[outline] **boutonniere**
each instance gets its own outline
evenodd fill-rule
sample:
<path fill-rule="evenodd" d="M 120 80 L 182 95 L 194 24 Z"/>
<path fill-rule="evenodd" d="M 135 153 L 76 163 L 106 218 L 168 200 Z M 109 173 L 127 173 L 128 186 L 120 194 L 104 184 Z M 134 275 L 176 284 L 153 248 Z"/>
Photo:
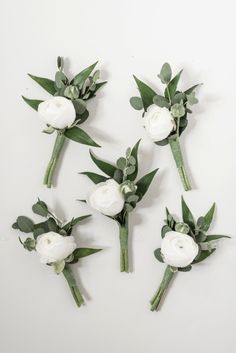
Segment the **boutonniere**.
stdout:
<path fill-rule="evenodd" d="M 138 172 L 138 149 L 140 141 L 138 141 L 132 149 L 128 148 L 124 157 L 120 157 L 114 165 L 97 158 L 91 151 L 90 154 L 93 161 L 100 170 L 106 174 L 106 176 L 101 175 L 91 172 L 85 172 L 81 173 L 89 177 L 91 181 L 96 184 L 95 188 L 89 194 L 87 201 L 90 206 L 116 221 L 119 226 L 120 252 L 120 272 L 129 272 L 128 240 L 129 230 L 128 224 L 129 214 L 143 198 L 147 191 L 158 169 L 156 169 L 147 174 L 137 181 L 136 180 Z"/>
<path fill-rule="evenodd" d="M 191 190 L 191 187 L 184 164 L 179 138 L 188 125 L 188 114 L 192 113 L 190 107 L 199 102 L 195 96 L 195 91 L 199 84 L 195 85 L 184 91 L 179 91 L 178 86 L 179 80 L 181 76 L 182 70 L 172 78 L 172 71 L 169 64 L 165 63 L 162 67 L 160 74 L 158 76 L 163 84 L 165 85 L 164 93 L 161 95 L 157 94 L 152 88 L 134 76 L 141 97 L 132 97 L 130 100 L 132 107 L 137 110 L 143 110 L 144 126 L 148 135 L 157 145 L 162 146 L 169 144 L 184 188 L 186 191 Z"/>
<path fill-rule="evenodd" d="M 94 254 L 102 249 L 84 248 L 78 248 L 74 237 L 72 234 L 73 227 L 92 215 L 86 215 L 72 219 L 68 222 L 63 223 L 51 212 L 46 203 L 39 199 L 32 207 L 33 212 L 36 214 L 46 218 L 44 222 L 34 223 L 30 218 L 23 216 L 19 216 L 16 221 L 12 226 L 15 229 L 27 234 L 32 233 L 32 236 L 28 237 L 23 241 L 19 236 L 19 239 L 24 248 L 29 251 L 35 251 L 39 256 L 41 264 L 42 263 L 52 267 L 56 274 L 63 274 L 68 284 L 74 299 L 78 307 L 85 303 L 76 283 L 71 267 L 71 265 L 77 263 L 80 258 Z"/>
<path fill-rule="evenodd" d="M 182 199 L 182 221 L 178 222 L 170 212 L 166 208 L 166 220 L 161 232 L 162 237 L 161 248 L 156 249 L 154 253 L 157 260 L 167 265 L 162 281 L 157 291 L 151 300 L 151 310 L 153 311 L 158 309 L 161 301 L 173 277 L 179 272 L 187 272 L 191 270 L 193 265 L 200 263 L 215 252 L 218 239 L 229 238 L 231 237 L 224 235 L 208 235 L 208 231 L 213 219 L 215 208 L 215 203 L 205 215 L 198 218 L 197 223 L 195 220 L 191 212 L 183 198 Z"/>
<path fill-rule="evenodd" d="M 89 115 L 87 107 L 87 102 L 96 96 L 96 92 L 107 82 L 98 82 L 100 74 L 98 70 L 93 73 L 96 63 L 88 67 L 75 76 L 72 80 L 68 78 L 64 72 L 63 65 L 63 57 L 58 57 L 57 62 L 58 70 L 55 75 L 55 80 L 39 77 L 29 74 L 29 76 L 45 90 L 53 96 L 45 101 L 32 99 L 29 99 L 23 96 L 24 101 L 31 107 L 37 111 L 39 116 L 46 125 L 46 127 L 42 132 L 49 134 L 56 133 L 56 139 L 51 158 L 47 167 L 44 178 L 44 184 L 50 188 L 53 180 L 53 174 L 66 138 L 70 139 L 79 143 L 96 147 L 100 147 L 84 130 L 79 127 L 82 123 L 86 121 Z"/>

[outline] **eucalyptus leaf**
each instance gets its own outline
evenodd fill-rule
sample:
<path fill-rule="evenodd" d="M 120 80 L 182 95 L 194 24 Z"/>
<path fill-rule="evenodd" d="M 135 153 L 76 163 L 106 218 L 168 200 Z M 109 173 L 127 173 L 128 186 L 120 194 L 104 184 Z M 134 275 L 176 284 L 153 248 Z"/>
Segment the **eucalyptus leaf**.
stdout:
<path fill-rule="evenodd" d="M 126 169 L 126 173 L 128 176 L 133 174 L 134 173 L 136 168 L 134 167 L 136 166 L 132 165 L 130 166 Z"/>
<path fill-rule="evenodd" d="M 116 164 L 118 169 L 123 170 L 126 168 L 126 159 L 124 157 L 120 157 L 117 161 Z"/>
<path fill-rule="evenodd" d="M 76 126 L 66 130 L 64 133 L 65 136 L 70 139 L 76 142 L 87 145 L 95 147 L 100 147 L 85 131 L 80 128 Z"/>
<path fill-rule="evenodd" d="M 194 91 L 190 93 L 191 94 L 186 95 L 187 99 L 189 105 L 193 105 L 198 103 L 198 99 L 195 97 L 195 93 Z"/>
<path fill-rule="evenodd" d="M 162 67 L 159 75 L 158 76 L 161 80 L 163 84 L 168 84 L 171 79 L 172 73 L 172 71 L 170 65 L 168 63 L 164 63 Z"/>
<path fill-rule="evenodd" d="M 49 213 L 48 208 L 45 202 L 44 202 L 39 199 L 38 199 L 37 203 L 32 206 L 32 209 L 34 213 L 44 217 L 47 217 Z"/>
<path fill-rule="evenodd" d="M 142 110 L 144 108 L 142 99 L 139 97 L 131 97 L 130 99 L 130 103 L 132 107 L 136 110 Z"/>
<path fill-rule="evenodd" d="M 134 146 L 131 151 L 131 155 L 135 160 L 135 170 L 130 176 L 129 174 L 129 179 L 130 181 L 134 181 L 136 179 L 138 172 L 138 151 L 140 143 L 141 140 L 138 140 L 136 144 Z"/>
<path fill-rule="evenodd" d="M 36 244 L 35 239 L 31 238 L 27 238 L 23 243 L 24 248 L 28 250 L 28 251 L 32 251 L 36 249 L 35 248 Z"/>
<path fill-rule="evenodd" d="M 17 219 L 17 224 L 19 228 L 19 230 L 25 233 L 28 233 L 33 232 L 34 228 L 34 224 L 32 220 L 27 217 L 23 216 L 19 216 Z"/>
<path fill-rule="evenodd" d="M 49 231 L 56 232 L 58 232 L 59 228 L 55 220 L 51 217 L 47 220 L 47 223 Z"/>
<path fill-rule="evenodd" d="M 153 98 L 153 103 L 160 107 L 164 107 L 169 108 L 170 105 L 168 101 L 165 97 L 159 95 L 155 95 Z"/>
<path fill-rule="evenodd" d="M 172 228 L 170 226 L 166 225 L 164 225 L 161 230 L 161 237 L 164 238 L 165 234 L 168 232 L 172 231 Z"/>

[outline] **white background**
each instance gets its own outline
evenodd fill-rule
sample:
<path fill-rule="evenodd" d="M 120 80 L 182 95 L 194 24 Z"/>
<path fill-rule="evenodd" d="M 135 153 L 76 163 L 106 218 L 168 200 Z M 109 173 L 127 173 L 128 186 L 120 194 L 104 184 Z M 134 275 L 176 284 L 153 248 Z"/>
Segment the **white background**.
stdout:
<path fill-rule="evenodd" d="M 0 138 L 1 168 L 0 297 L 1 353 L 61 353 L 70 352 L 93 353 L 160 353 L 235 352 L 236 294 L 235 211 L 236 151 L 235 72 L 236 59 L 235 48 L 235 12 L 232 1 L 145 1 L 77 0 L 60 1 L 33 0 L 10 1 L 2 0 L 0 18 L 1 48 L 1 98 L 0 111 L 1 121 Z M 42 184 L 42 178 L 55 138 L 41 133 L 43 126 L 36 113 L 21 100 L 21 93 L 32 98 L 45 99 L 49 95 L 26 76 L 27 71 L 38 76 L 53 77 L 56 69 L 55 61 L 58 54 L 66 57 L 66 69 L 71 76 L 97 60 L 102 71 L 102 77 L 109 81 L 90 105 L 90 118 L 83 126 L 104 148 L 95 150 L 98 156 L 111 161 L 122 155 L 127 147 L 143 137 L 140 153 L 140 176 L 158 166 L 160 170 L 148 193 L 131 216 L 133 274 L 119 274 L 118 228 L 114 222 L 93 211 L 94 217 L 77 229 L 76 235 L 79 245 L 104 247 L 104 251 L 83 260 L 74 269 L 86 300 L 86 306 L 77 309 L 62 276 L 57 276 L 47 267 L 40 264 L 36 254 L 26 252 L 20 245 L 17 232 L 11 229 L 11 225 L 19 214 L 31 216 L 31 206 L 38 196 L 44 200 L 64 219 L 92 212 L 88 206 L 79 203 L 75 199 L 85 197 L 93 184 L 77 172 L 87 170 L 99 172 L 88 156 L 88 148 L 71 141 L 67 144 L 61 163 L 56 187 L 48 191 Z M 196 216 L 205 213 L 214 200 L 217 204 L 217 215 L 212 232 L 232 235 L 232 240 L 222 242 L 216 254 L 188 273 L 178 274 L 160 312 L 150 312 L 148 302 L 162 277 L 164 266 L 155 260 L 152 251 L 160 245 L 160 231 L 164 217 L 164 207 L 168 206 L 173 213 L 180 214 L 180 198 L 183 193 L 169 147 L 158 148 L 148 140 L 142 127 L 141 114 L 130 107 L 128 98 L 138 94 L 132 73 L 157 88 L 162 88 L 157 74 L 165 61 L 171 62 L 174 71 L 184 68 L 181 84 L 183 88 L 199 82 L 205 82 L 198 94 L 200 103 L 195 108 L 188 128 L 182 139 L 186 163 L 195 189 L 183 195 Z"/>

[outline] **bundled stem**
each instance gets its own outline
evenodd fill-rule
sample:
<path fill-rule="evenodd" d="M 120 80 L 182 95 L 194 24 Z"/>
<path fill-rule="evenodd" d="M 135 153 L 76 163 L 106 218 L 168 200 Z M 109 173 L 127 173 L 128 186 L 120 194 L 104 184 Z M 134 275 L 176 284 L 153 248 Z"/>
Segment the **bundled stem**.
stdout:
<path fill-rule="evenodd" d="M 158 289 L 154 295 L 150 302 L 151 304 L 151 311 L 158 310 L 160 304 L 162 299 L 166 292 L 172 279 L 176 273 L 171 266 L 167 266 L 161 283 Z"/>
<path fill-rule="evenodd" d="M 52 181 L 54 172 L 62 149 L 65 141 L 65 135 L 62 133 L 58 131 L 52 154 L 45 173 L 44 179 L 44 183 L 49 189 L 52 185 Z"/>
<path fill-rule="evenodd" d="M 124 223 L 119 225 L 120 226 L 119 230 L 120 248 L 120 271 L 123 272 L 129 272 L 129 263 L 128 244 L 128 214 L 126 214 L 124 218 Z"/>
<path fill-rule="evenodd" d="M 85 303 L 84 302 L 82 295 L 81 295 L 76 283 L 73 273 L 69 265 L 67 264 L 66 264 L 64 269 L 63 272 L 65 279 L 66 279 L 69 286 L 74 299 L 78 307 Z"/>
<path fill-rule="evenodd" d="M 176 139 L 169 139 L 169 143 L 172 151 L 173 156 L 175 160 L 176 164 L 179 174 L 181 181 L 186 192 L 187 191 L 191 190 L 191 185 L 189 180 L 187 174 L 184 163 L 180 145 L 179 138 L 178 136 Z"/>

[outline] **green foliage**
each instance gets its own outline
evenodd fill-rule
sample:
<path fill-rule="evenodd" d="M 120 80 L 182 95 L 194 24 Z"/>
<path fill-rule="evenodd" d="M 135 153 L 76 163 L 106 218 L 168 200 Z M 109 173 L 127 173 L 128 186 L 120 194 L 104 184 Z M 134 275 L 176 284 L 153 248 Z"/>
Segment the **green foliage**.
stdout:
<path fill-rule="evenodd" d="M 168 225 L 164 225 L 161 230 L 161 237 L 164 238 L 165 234 L 168 232 L 172 231 L 172 228 Z"/>
<path fill-rule="evenodd" d="M 29 233 L 33 231 L 34 227 L 34 223 L 33 222 L 30 218 L 24 216 L 20 216 L 18 217 L 16 222 L 19 230 L 25 233 Z"/>
<path fill-rule="evenodd" d="M 172 71 L 170 65 L 168 63 L 164 63 L 162 67 L 159 75 L 157 76 L 162 80 L 160 81 L 164 84 L 168 84 L 170 82 L 172 75 Z"/>
<path fill-rule="evenodd" d="M 185 108 L 183 104 L 184 103 L 175 103 L 175 104 L 171 106 L 171 111 L 172 115 L 176 118 L 180 118 L 184 116 L 185 114 Z"/>
<path fill-rule="evenodd" d="M 137 192 L 136 192 L 139 197 L 139 200 L 141 200 L 147 191 L 155 175 L 158 170 L 159 169 L 156 169 L 151 172 L 145 175 L 140 179 L 138 180 L 136 184 L 137 188 Z"/>
<path fill-rule="evenodd" d="M 170 105 L 168 100 L 164 97 L 160 95 L 155 95 L 153 98 L 153 103 L 160 107 L 164 107 L 169 108 Z"/>
<path fill-rule="evenodd" d="M 193 262 L 193 264 L 199 263 L 206 259 L 208 257 L 213 254 L 213 252 L 217 249 L 213 249 L 209 250 L 201 250 Z"/>
<path fill-rule="evenodd" d="M 75 263 L 79 261 L 80 258 L 81 260 L 81 258 L 89 256 L 98 252 L 102 250 L 102 249 L 85 248 L 78 248 L 74 250 L 73 255 L 73 261 L 72 259 L 71 263 Z"/>
<path fill-rule="evenodd" d="M 168 99 L 172 102 L 173 99 L 175 95 L 179 81 L 181 75 L 183 70 L 181 70 L 168 84 L 165 90 L 165 97 Z"/>
<path fill-rule="evenodd" d="M 102 175 L 96 174 L 98 173 L 88 172 L 81 172 L 80 174 L 86 175 L 87 177 L 96 184 L 107 181 L 108 179 L 108 178 Z"/>
<path fill-rule="evenodd" d="M 94 69 L 98 62 L 98 61 L 96 62 L 85 69 L 75 76 L 71 82 L 71 83 L 75 85 L 79 85 L 87 79 Z"/>
<path fill-rule="evenodd" d="M 207 235 L 204 241 L 205 243 L 208 242 L 219 240 L 223 238 L 231 238 L 230 236 L 222 235 Z"/>
<path fill-rule="evenodd" d="M 198 103 L 198 99 L 195 97 L 196 93 L 194 91 L 190 93 L 191 94 L 186 95 L 187 99 L 189 105 L 193 105 Z"/>
<path fill-rule="evenodd" d="M 47 217 L 49 213 L 48 208 L 48 207 L 45 202 L 44 202 L 39 199 L 38 200 L 32 207 L 32 209 L 34 213 L 44 217 Z"/>
<path fill-rule="evenodd" d="M 159 247 L 158 250 L 157 248 L 154 252 L 154 255 L 157 260 L 162 263 L 164 263 L 164 261 L 162 257 L 161 250 Z"/>
<path fill-rule="evenodd" d="M 156 92 L 151 88 L 143 82 L 140 80 L 135 76 L 134 77 L 134 78 L 137 84 L 140 95 L 142 99 L 144 110 L 146 111 L 149 106 L 153 104 L 153 97 L 156 96 Z"/>
<path fill-rule="evenodd" d="M 50 79 L 45 78 L 36 76 L 29 74 L 27 75 L 34 80 L 36 82 L 44 89 L 49 93 L 52 95 L 54 95 L 56 92 L 56 90 L 54 82 Z"/>
<path fill-rule="evenodd" d="M 22 95 L 23 100 L 32 108 L 37 111 L 38 109 L 39 104 L 43 102 L 42 100 L 30 99 L 23 96 Z"/>
<path fill-rule="evenodd" d="M 182 204 L 182 213 L 183 221 L 188 224 L 191 229 L 194 230 L 195 228 L 195 221 L 193 216 L 190 210 L 185 202 L 183 197 L 181 198 Z"/>
<path fill-rule="evenodd" d="M 130 103 L 133 108 L 137 110 L 142 110 L 144 108 L 142 99 L 139 97 L 131 97 L 130 99 Z"/>
<path fill-rule="evenodd" d="M 90 151 L 90 155 L 93 161 L 101 171 L 102 171 L 107 175 L 112 178 L 113 178 L 114 174 L 116 170 L 116 167 L 109 163 L 97 158 L 92 152 L 93 151 Z"/>
<path fill-rule="evenodd" d="M 100 147 L 85 131 L 80 128 L 76 126 L 66 130 L 64 133 L 65 136 L 70 139 L 76 142 L 87 145 L 95 147 Z"/>
<path fill-rule="evenodd" d="M 31 251 L 35 250 L 36 243 L 35 240 L 36 239 L 28 238 L 23 242 L 20 240 L 20 241 L 25 249 L 29 251 Z"/>

